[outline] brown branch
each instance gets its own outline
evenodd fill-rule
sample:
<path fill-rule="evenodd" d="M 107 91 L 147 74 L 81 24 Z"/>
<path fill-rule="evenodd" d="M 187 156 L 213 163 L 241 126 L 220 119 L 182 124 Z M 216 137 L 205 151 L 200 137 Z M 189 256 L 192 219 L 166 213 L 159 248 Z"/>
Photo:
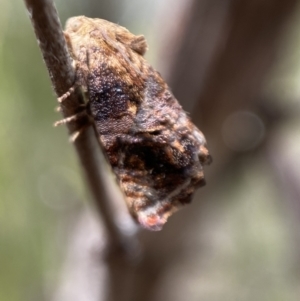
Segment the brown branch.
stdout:
<path fill-rule="evenodd" d="M 93 126 L 88 126 L 88 121 L 81 118 L 77 122 L 67 123 L 70 134 L 86 127 L 75 141 L 74 145 L 84 171 L 88 186 L 93 196 L 108 238 L 107 245 L 109 251 L 105 259 L 108 266 L 107 275 L 109 284 L 106 296 L 106 300 L 119 300 L 119 296 L 128 291 L 128 277 L 132 272 L 132 264 L 137 257 L 138 245 L 133 231 L 128 233 L 124 227 L 124 223 L 133 227 L 133 222 L 128 213 L 123 196 L 113 177 L 112 172 L 101 150 L 97 134 Z M 28 10 L 35 33 L 57 97 L 64 95 L 75 84 L 75 71 L 72 65 L 72 60 L 68 51 L 56 9 L 52 0 L 24 0 Z M 79 88 L 74 91 L 61 105 L 62 112 L 64 117 L 72 116 L 81 111 L 84 103 L 84 98 Z M 98 257 L 94 258 L 93 253 L 95 242 L 88 240 L 87 246 L 81 248 L 80 254 L 85 253 L 81 259 L 86 259 L 88 263 L 93 262 L 92 267 L 100 267 L 102 263 Z M 89 295 L 82 283 L 73 282 L 73 288 L 71 294 L 84 291 Z M 93 281 L 94 285 L 99 286 L 101 279 Z M 79 272 L 83 275 L 90 272 L 83 269 Z M 74 262 L 74 269 L 78 268 L 78 264 Z M 81 267 L 86 265 L 81 261 Z M 98 291 L 96 286 L 94 291 Z M 120 227 L 122 221 L 123 227 Z"/>
<path fill-rule="evenodd" d="M 98 140 L 93 126 L 89 126 L 79 136 L 74 143 L 74 145 L 83 168 L 90 191 L 91 191 L 101 215 L 102 220 L 108 235 L 110 246 L 122 253 L 126 253 L 129 249 L 125 244 L 127 243 L 130 247 L 136 245 L 133 236 L 126 235 L 124 230 L 118 226 L 117 221 L 118 215 L 112 205 L 118 201 L 117 204 L 121 211 L 127 210 L 121 191 L 117 186 L 114 179 L 110 176 L 111 172 L 100 149 Z M 52 0 L 25 0 L 26 5 L 35 31 L 36 36 L 56 94 L 59 97 L 66 93 L 74 85 L 75 77 L 75 71 L 72 65 L 72 60 L 68 52 L 60 22 L 56 9 Z M 85 99 L 77 87 L 67 100 L 63 102 L 62 108 L 63 116 L 66 117 L 77 114 L 81 109 Z M 77 120 L 79 121 L 67 124 L 70 133 L 77 131 L 87 124 L 87 120 Z"/>

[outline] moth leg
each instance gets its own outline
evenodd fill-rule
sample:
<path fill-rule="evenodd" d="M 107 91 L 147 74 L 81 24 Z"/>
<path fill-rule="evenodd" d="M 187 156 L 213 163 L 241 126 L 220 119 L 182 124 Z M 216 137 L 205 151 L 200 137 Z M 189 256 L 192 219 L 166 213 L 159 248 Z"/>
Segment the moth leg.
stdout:
<path fill-rule="evenodd" d="M 86 109 L 87 108 L 87 104 L 81 104 L 77 107 L 80 109 Z M 55 106 L 55 112 L 62 112 L 62 107 L 61 106 L 57 106 L 56 108 Z"/>
<path fill-rule="evenodd" d="M 76 131 L 70 135 L 69 140 L 72 143 L 74 143 L 77 139 L 91 124 L 89 124 L 91 123 L 87 124 L 83 126 L 77 131 Z"/>
<path fill-rule="evenodd" d="M 84 103 L 79 105 L 78 109 L 82 110 L 71 116 L 64 118 L 61 120 L 55 122 L 54 125 L 55 127 L 61 125 L 79 121 L 84 120 L 84 125 L 82 125 L 80 129 L 70 134 L 69 141 L 71 142 L 75 142 L 76 140 L 80 135 L 85 130 L 92 124 L 92 120 L 90 115 L 88 113 L 88 103 Z M 76 81 L 74 85 L 65 93 L 60 97 L 56 100 L 61 104 L 73 93 L 74 93 L 75 89 L 81 85 Z M 62 110 L 61 106 L 59 105 L 56 109 L 57 112 L 61 112 Z"/>
<path fill-rule="evenodd" d="M 75 142 L 78 137 L 93 123 L 91 116 L 85 110 L 69 117 L 67 117 L 54 123 L 54 125 L 55 127 L 60 125 L 67 124 L 71 122 L 76 122 L 81 120 L 82 119 L 86 120 L 79 130 L 77 130 L 70 135 L 69 140 L 71 142 Z"/>
<path fill-rule="evenodd" d="M 56 127 L 60 125 L 64 125 L 68 123 L 80 120 L 82 118 L 87 116 L 87 114 L 85 110 L 83 111 L 82 111 L 76 114 L 65 118 L 54 123 L 55 128 Z"/>
<path fill-rule="evenodd" d="M 66 92 L 61 96 L 57 98 L 58 103 L 61 104 L 71 95 L 75 92 L 76 88 L 80 87 L 81 85 L 79 80 L 78 80 L 80 77 L 80 70 L 78 64 L 75 60 L 73 60 L 72 65 L 75 70 L 75 80 L 73 85 L 69 88 L 67 92 Z"/>
<path fill-rule="evenodd" d="M 77 86 L 76 82 L 74 85 L 70 87 L 68 91 L 63 94 L 63 95 L 58 98 L 57 99 L 60 104 L 64 102 L 72 93 L 74 93 L 75 90 Z"/>
<path fill-rule="evenodd" d="M 55 111 L 58 112 L 62 112 L 62 110 L 61 106 L 57 106 L 56 108 L 55 106 Z"/>

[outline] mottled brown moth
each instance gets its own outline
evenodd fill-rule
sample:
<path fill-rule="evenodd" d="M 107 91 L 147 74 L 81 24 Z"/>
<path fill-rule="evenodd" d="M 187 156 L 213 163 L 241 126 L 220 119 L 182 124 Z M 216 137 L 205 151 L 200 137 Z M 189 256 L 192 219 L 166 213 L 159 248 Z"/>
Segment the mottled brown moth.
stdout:
<path fill-rule="evenodd" d="M 69 50 L 76 64 L 77 72 L 77 80 L 76 84 L 81 86 L 88 100 L 88 106 L 87 110 L 95 124 L 102 147 L 110 163 L 125 197 L 130 213 L 143 226 L 151 230 L 160 230 L 171 214 L 183 205 L 190 203 L 194 191 L 200 186 L 204 185 L 203 165 L 210 162 L 210 156 L 207 149 L 204 136 L 189 119 L 158 72 L 153 69 L 143 57 L 147 47 L 144 36 L 135 36 L 123 27 L 101 19 L 93 19 L 80 16 L 69 19 L 66 25 L 65 34 Z"/>

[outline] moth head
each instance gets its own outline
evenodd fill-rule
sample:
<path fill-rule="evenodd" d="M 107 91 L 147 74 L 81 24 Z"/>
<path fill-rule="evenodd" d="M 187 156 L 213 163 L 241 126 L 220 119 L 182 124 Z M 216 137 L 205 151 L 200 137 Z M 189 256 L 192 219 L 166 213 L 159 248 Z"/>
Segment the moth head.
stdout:
<path fill-rule="evenodd" d="M 113 43 L 118 42 L 130 48 L 137 53 L 141 55 L 144 55 L 147 49 L 147 44 L 144 36 L 140 35 L 137 36 L 133 34 L 125 28 L 121 26 L 102 19 L 94 19 L 83 16 L 76 16 L 68 19 L 66 23 L 65 30 L 65 35 L 71 37 L 71 39 L 76 38 L 90 37 L 96 39 L 102 39 L 107 40 Z"/>

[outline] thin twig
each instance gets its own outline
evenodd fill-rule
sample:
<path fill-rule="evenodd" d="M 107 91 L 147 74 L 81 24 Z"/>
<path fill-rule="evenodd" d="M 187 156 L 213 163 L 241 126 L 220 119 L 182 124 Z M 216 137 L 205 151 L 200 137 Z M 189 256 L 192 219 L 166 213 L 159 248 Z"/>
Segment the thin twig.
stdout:
<path fill-rule="evenodd" d="M 110 246 L 124 253 L 127 249 L 125 243 L 131 247 L 136 244 L 133 235 L 128 236 L 123 229 L 118 226 L 116 213 L 113 208 L 112 204 L 118 200 L 118 206 L 122 206 L 122 210 L 126 210 L 123 196 L 116 184 L 114 179 L 110 176 L 111 172 L 102 152 L 93 126 L 88 126 L 79 136 L 75 141 L 74 144 L 85 174 L 89 188 L 91 191 L 101 215 L 107 234 L 109 240 Z M 35 33 L 57 97 L 60 97 L 70 90 L 75 81 L 75 71 L 72 65 L 72 60 L 68 52 L 60 22 L 55 6 L 52 0 L 24 0 L 28 10 Z M 81 111 L 84 100 L 83 96 L 79 88 L 76 88 L 74 92 L 64 101 L 61 107 L 64 118 L 74 115 Z M 66 123 L 70 133 L 74 133 L 87 124 L 87 120 L 81 118 L 76 122 Z"/>

